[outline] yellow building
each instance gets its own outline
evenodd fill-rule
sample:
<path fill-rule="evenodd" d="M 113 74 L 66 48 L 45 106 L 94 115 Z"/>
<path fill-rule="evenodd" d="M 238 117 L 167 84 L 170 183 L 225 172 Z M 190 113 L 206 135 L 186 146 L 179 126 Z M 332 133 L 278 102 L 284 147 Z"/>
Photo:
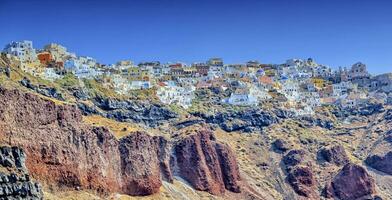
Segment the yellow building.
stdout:
<path fill-rule="evenodd" d="M 320 78 L 312 78 L 312 82 L 315 86 L 315 87 L 319 88 L 323 88 L 325 85 L 325 80 Z"/>

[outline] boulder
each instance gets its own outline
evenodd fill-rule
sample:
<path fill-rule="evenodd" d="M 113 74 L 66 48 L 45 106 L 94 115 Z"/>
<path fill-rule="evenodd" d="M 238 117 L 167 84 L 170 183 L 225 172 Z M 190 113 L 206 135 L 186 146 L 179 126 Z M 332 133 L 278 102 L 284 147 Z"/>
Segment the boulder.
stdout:
<path fill-rule="evenodd" d="M 338 174 L 334 177 L 332 181 L 327 184 L 324 195 L 329 198 L 335 198 L 343 200 L 371 199 L 374 199 L 372 197 L 375 193 L 375 183 L 372 177 L 368 173 L 365 168 L 359 165 L 351 163 L 348 163 L 342 168 Z"/>
<path fill-rule="evenodd" d="M 275 149 L 282 152 L 286 152 L 288 150 L 292 148 L 292 144 L 291 144 L 288 142 L 282 139 L 276 139 L 272 144 Z"/>
<path fill-rule="evenodd" d="M 329 147 L 321 149 L 319 152 L 320 157 L 326 161 L 333 164 L 340 166 L 342 166 L 348 163 L 349 161 L 349 157 L 348 157 L 344 148 L 342 145 L 337 145 L 335 146 Z"/>
<path fill-rule="evenodd" d="M 318 196 L 316 192 L 317 191 L 315 178 L 314 177 L 313 172 L 311 168 L 307 166 L 300 166 L 293 168 L 288 174 L 287 179 L 289 183 L 294 190 L 298 195 L 306 197 L 311 199 L 315 199 Z"/>
<path fill-rule="evenodd" d="M 377 154 L 368 156 L 365 161 L 366 164 L 373 168 L 388 174 L 391 175 L 392 175 L 392 151 L 388 151 L 385 155 L 379 155 Z"/>
<path fill-rule="evenodd" d="M 305 150 L 290 150 L 283 158 L 283 163 L 286 165 L 287 179 L 288 182 L 295 192 L 299 195 L 307 198 L 308 199 L 318 199 L 316 181 L 311 167 L 311 163 L 307 163 L 307 156 Z"/>
<path fill-rule="evenodd" d="M 289 167 L 295 166 L 299 164 L 305 160 L 305 151 L 303 150 L 291 150 L 283 157 L 283 161 L 286 166 Z"/>

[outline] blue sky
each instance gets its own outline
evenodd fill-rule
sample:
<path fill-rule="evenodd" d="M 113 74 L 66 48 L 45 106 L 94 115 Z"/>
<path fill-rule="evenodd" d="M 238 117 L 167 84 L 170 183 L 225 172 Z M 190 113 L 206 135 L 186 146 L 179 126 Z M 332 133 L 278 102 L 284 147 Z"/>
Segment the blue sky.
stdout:
<path fill-rule="evenodd" d="M 371 73 L 392 72 L 392 1 L 384 0 L 228 0 L 139 0 L 120 0 L 102 1 L 98 0 L 70 1 L 28 0 L 0 0 L 0 46 L 12 41 L 25 39 L 32 40 L 37 49 L 50 42 L 58 42 L 77 54 L 91 56 L 103 63 L 112 63 L 122 59 L 131 59 L 137 62 L 153 60 L 168 61 L 182 61 L 186 62 L 203 61 L 210 57 L 221 57 L 228 63 L 238 63 L 253 59 L 257 59 L 263 63 L 281 63 L 290 58 L 306 58 L 311 57 L 318 62 L 334 67 L 350 65 L 358 61 L 366 63 Z"/>

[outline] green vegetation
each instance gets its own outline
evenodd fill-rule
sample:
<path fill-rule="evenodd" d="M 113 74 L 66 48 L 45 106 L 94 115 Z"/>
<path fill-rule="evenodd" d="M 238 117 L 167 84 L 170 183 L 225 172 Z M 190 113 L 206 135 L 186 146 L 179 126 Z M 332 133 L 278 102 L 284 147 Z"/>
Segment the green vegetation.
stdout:
<path fill-rule="evenodd" d="M 84 86 L 87 88 L 89 92 L 92 97 L 96 96 L 107 97 L 118 97 L 119 95 L 115 93 L 115 91 L 106 87 L 102 86 L 104 85 L 100 83 L 96 80 L 94 79 L 83 79 Z"/>
<path fill-rule="evenodd" d="M 58 79 L 55 81 L 59 86 L 64 88 L 67 89 L 75 88 L 79 86 L 79 81 L 77 77 L 73 74 L 71 73 L 67 73 L 62 79 Z"/>
<path fill-rule="evenodd" d="M 156 97 L 156 88 L 152 88 L 148 89 L 138 90 L 133 90 L 129 91 L 128 97 L 134 98 L 140 100 L 154 100 L 158 101 L 158 99 Z"/>

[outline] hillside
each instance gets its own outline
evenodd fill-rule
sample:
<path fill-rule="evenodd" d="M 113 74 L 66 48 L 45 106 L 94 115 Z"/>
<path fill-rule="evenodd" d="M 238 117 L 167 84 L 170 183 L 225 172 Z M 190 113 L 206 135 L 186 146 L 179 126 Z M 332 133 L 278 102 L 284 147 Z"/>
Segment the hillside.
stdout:
<path fill-rule="evenodd" d="M 119 94 L 98 79 L 80 79 L 70 74 L 54 81 L 49 81 L 33 75 L 21 69 L 18 63 L 3 56 L 0 61 L 0 67 L 4 69 L 9 66 L 11 70 L 10 77 L 2 72 L 0 76 L 0 145 L 21 148 L 26 154 L 26 168 L 33 180 L 41 183 L 44 199 L 267 199 L 353 199 L 392 199 L 392 153 L 391 148 L 392 104 L 374 99 L 350 108 L 345 108 L 335 105 L 322 105 L 315 107 L 314 114 L 298 115 L 297 111 L 279 105 L 275 102 L 265 102 L 251 106 L 223 104 L 221 100 L 228 97 L 231 89 L 218 92 L 213 88 L 199 89 L 191 106 L 186 108 L 175 104 L 165 104 L 156 98 L 156 88 L 135 91 L 125 94 Z"/>

